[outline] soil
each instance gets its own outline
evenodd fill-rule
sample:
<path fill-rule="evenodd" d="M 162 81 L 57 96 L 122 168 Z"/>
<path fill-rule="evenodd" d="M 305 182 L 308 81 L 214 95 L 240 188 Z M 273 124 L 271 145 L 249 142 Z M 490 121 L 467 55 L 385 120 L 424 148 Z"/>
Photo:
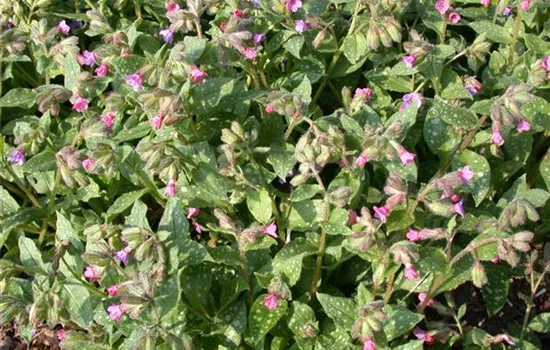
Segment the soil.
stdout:
<path fill-rule="evenodd" d="M 24 350 L 28 349 L 37 350 L 61 350 L 56 335 L 56 330 L 45 327 L 38 328 L 30 344 L 28 344 L 18 336 L 18 330 L 16 325 L 12 323 L 13 324 L 0 325 L 0 350 Z"/>

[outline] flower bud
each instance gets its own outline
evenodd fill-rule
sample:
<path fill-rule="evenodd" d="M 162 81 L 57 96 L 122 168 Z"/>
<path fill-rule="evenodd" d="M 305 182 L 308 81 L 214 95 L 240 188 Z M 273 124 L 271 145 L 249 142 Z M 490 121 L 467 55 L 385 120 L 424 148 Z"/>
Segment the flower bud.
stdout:
<path fill-rule="evenodd" d="M 377 51 L 380 45 L 380 30 L 376 24 L 375 25 L 375 21 L 371 21 L 371 24 L 369 30 L 367 34 L 367 44 L 368 48 L 372 51 Z"/>
<path fill-rule="evenodd" d="M 335 190 L 330 193 L 330 202 L 339 207 L 343 207 L 348 203 L 351 192 L 351 188 L 347 186 L 343 186 Z"/>
<path fill-rule="evenodd" d="M 382 43 L 384 47 L 388 48 L 392 47 L 392 40 L 388 32 L 386 27 L 384 27 L 379 30 L 379 34 L 380 40 Z"/>
<path fill-rule="evenodd" d="M 401 30 L 401 25 L 395 18 L 391 17 L 385 17 L 383 20 L 386 26 L 387 27 L 385 27 L 389 35 L 394 42 L 399 43 L 400 43 L 402 39 Z"/>
<path fill-rule="evenodd" d="M 517 255 L 513 250 L 511 246 L 505 241 L 501 241 L 497 249 L 498 255 L 499 258 L 507 262 L 513 267 L 514 267 L 519 263 L 519 259 Z"/>
<path fill-rule="evenodd" d="M 482 264 L 478 262 L 476 262 L 472 270 L 472 281 L 474 285 L 478 288 L 482 288 L 488 281 L 486 273 L 484 268 Z"/>

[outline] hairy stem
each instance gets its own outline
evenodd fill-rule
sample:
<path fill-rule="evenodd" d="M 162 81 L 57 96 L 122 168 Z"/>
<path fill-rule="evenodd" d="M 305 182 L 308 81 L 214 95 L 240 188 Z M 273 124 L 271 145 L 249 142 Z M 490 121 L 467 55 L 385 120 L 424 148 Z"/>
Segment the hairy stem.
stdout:
<path fill-rule="evenodd" d="M 514 23 L 512 40 L 510 44 L 509 50 L 508 65 L 510 71 L 513 67 L 514 55 L 515 51 L 514 47 L 517 41 L 521 24 L 522 20 L 521 10 L 520 5 L 518 0 L 517 13 L 517 15 Z"/>

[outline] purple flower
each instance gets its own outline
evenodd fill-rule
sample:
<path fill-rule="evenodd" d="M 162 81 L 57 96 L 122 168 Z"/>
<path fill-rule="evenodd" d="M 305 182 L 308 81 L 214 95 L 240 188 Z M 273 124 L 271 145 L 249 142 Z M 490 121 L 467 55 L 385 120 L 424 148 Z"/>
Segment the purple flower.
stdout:
<path fill-rule="evenodd" d="M 273 222 L 267 226 L 265 226 L 263 230 L 264 234 L 265 234 L 276 239 L 278 238 L 277 231 L 277 226 L 275 222 Z"/>
<path fill-rule="evenodd" d="M 408 93 L 410 94 L 405 94 L 403 97 L 403 103 L 400 108 L 399 111 L 401 112 L 408 108 L 413 102 L 416 103 L 418 108 L 420 108 L 421 107 L 423 103 L 423 99 L 421 94 L 417 93 Z"/>
<path fill-rule="evenodd" d="M 419 298 L 420 303 L 423 303 L 427 296 L 427 294 L 423 292 L 418 295 L 418 300 Z M 426 305 L 428 306 L 432 306 L 433 305 L 435 301 L 432 299 L 430 299 L 427 303 Z"/>
<path fill-rule="evenodd" d="M 409 229 L 407 234 L 406 235 L 407 239 L 411 242 L 416 242 L 422 240 L 423 238 L 421 231 L 418 231 L 413 229 Z"/>
<path fill-rule="evenodd" d="M 187 217 L 187 219 L 190 219 L 199 215 L 200 215 L 200 210 L 199 208 L 189 207 Z"/>
<path fill-rule="evenodd" d="M 255 8 L 259 8 L 259 0 L 252 0 L 252 3 Z"/>
<path fill-rule="evenodd" d="M 302 7 L 302 1 L 300 0 L 287 0 L 285 4 L 285 6 L 289 11 L 296 12 Z"/>
<path fill-rule="evenodd" d="M 550 55 L 548 55 L 544 57 L 541 62 L 541 67 L 547 71 L 550 72 Z"/>
<path fill-rule="evenodd" d="M 299 33 L 301 33 L 305 32 L 308 28 L 308 24 L 302 20 L 295 20 L 295 30 Z"/>
<path fill-rule="evenodd" d="M 160 35 L 166 43 L 171 44 L 173 43 L 174 37 L 174 33 L 169 27 L 168 29 L 162 30 L 160 31 Z"/>
<path fill-rule="evenodd" d="M 521 8 L 526 11 L 529 10 L 530 6 L 530 1 L 532 0 L 523 0 L 520 5 Z"/>
<path fill-rule="evenodd" d="M 250 47 L 247 47 L 243 49 L 243 55 L 248 59 L 252 61 L 257 57 L 257 51 L 254 49 Z"/>
<path fill-rule="evenodd" d="M 507 17 L 512 13 L 513 9 L 511 6 L 507 6 L 509 7 L 506 7 L 503 11 L 501 15 L 504 17 Z"/>
<path fill-rule="evenodd" d="M 497 145 L 498 146 L 502 146 L 504 143 L 505 142 L 499 129 L 498 128 L 494 128 L 492 132 L 491 141 Z"/>
<path fill-rule="evenodd" d="M 405 264 L 405 279 L 410 280 L 419 278 L 419 275 L 412 264 Z"/>
<path fill-rule="evenodd" d="M 142 88 L 142 77 L 140 73 L 135 73 L 130 75 L 126 75 L 125 80 L 126 84 L 130 85 L 133 89 L 133 90 L 137 92 L 141 90 Z"/>
<path fill-rule="evenodd" d="M 450 2 L 447 0 L 438 0 L 435 5 L 436 10 L 443 16 L 448 10 L 450 7 Z"/>
<path fill-rule="evenodd" d="M 434 337 L 430 335 L 429 334 L 429 333 L 417 327 L 413 330 L 413 333 L 417 339 L 422 340 L 427 344 L 429 345 L 434 343 L 435 341 Z"/>
<path fill-rule="evenodd" d="M 123 305 L 121 304 L 114 304 L 109 306 L 107 310 L 109 314 L 109 318 L 115 322 L 119 322 L 125 311 Z"/>
<path fill-rule="evenodd" d="M 382 223 L 386 223 L 387 221 L 387 216 L 388 216 L 390 212 L 390 208 L 389 207 L 384 205 L 384 206 L 381 207 L 373 206 L 373 211 L 375 212 L 374 216 L 379 219 Z"/>
<path fill-rule="evenodd" d="M 523 118 L 521 118 L 517 126 L 517 131 L 521 133 L 522 132 L 529 131 L 531 128 L 531 126 L 529 122 Z"/>
<path fill-rule="evenodd" d="M 462 217 L 464 217 L 465 212 L 464 209 L 463 200 L 460 200 L 452 205 L 452 210 L 456 213 Z"/>
<path fill-rule="evenodd" d="M 263 299 L 262 304 L 267 310 L 271 311 L 277 308 L 278 304 L 278 296 L 275 294 L 271 293 Z"/>
<path fill-rule="evenodd" d="M 58 33 L 59 33 L 63 35 L 68 35 L 71 29 L 69 25 L 68 26 L 65 20 L 63 20 L 58 23 L 57 28 Z"/>
<path fill-rule="evenodd" d="M 170 197 L 174 197 L 176 194 L 176 189 L 175 182 L 172 178 L 167 184 L 166 188 L 164 190 L 164 195 Z"/>
<path fill-rule="evenodd" d="M 25 155 L 23 151 L 19 149 L 15 149 L 8 157 L 8 161 L 13 164 L 16 164 L 20 166 L 24 164 L 26 160 Z"/>
<path fill-rule="evenodd" d="M 459 169 L 458 172 L 459 175 L 465 185 L 469 185 L 474 176 L 474 174 L 470 167 L 469 166 L 465 166 L 465 167 Z"/>
<path fill-rule="evenodd" d="M 259 33 L 255 33 L 253 36 L 253 41 L 256 46 L 258 46 L 264 39 L 265 41 L 266 36 L 265 34 Z"/>
<path fill-rule="evenodd" d="M 87 50 L 85 50 L 81 55 L 77 55 L 77 60 L 80 65 L 82 65 L 93 66 L 98 58 L 98 54 L 94 52 L 91 52 Z"/>
<path fill-rule="evenodd" d="M 117 251 L 114 255 L 115 259 L 121 262 L 124 266 L 128 264 L 129 260 L 129 255 L 131 251 L 131 248 L 127 246 L 121 250 Z"/>
<path fill-rule="evenodd" d="M 404 149 L 400 149 L 398 153 L 399 153 L 399 157 L 401 161 L 402 165 L 407 165 L 413 163 L 416 156 L 414 153 L 408 152 L 408 151 Z"/>
<path fill-rule="evenodd" d="M 367 87 L 368 88 L 356 88 L 354 98 L 359 98 L 363 99 L 364 102 L 369 102 L 372 97 L 372 89 Z"/>
<path fill-rule="evenodd" d="M 87 266 L 84 272 L 84 277 L 90 281 L 91 282 L 96 282 L 100 277 L 100 271 L 94 266 Z"/>
<path fill-rule="evenodd" d="M 414 65 L 416 61 L 416 59 L 415 55 L 414 55 L 410 54 L 412 55 L 407 55 L 402 57 L 402 61 L 406 67 L 410 69 L 413 68 Z"/>
<path fill-rule="evenodd" d="M 82 165 L 83 169 L 87 172 L 91 170 L 93 168 L 94 164 L 94 163 L 93 159 L 89 158 L 86 158 L 86 159 L 82 161 Z"/>
<path fill-rule="evenodd" d="M 201 233 L 203 228 L 200 224 L 195 221 L 192 221 L 193 227 L 194 225 L 194 229 L 197 233 Z"/>

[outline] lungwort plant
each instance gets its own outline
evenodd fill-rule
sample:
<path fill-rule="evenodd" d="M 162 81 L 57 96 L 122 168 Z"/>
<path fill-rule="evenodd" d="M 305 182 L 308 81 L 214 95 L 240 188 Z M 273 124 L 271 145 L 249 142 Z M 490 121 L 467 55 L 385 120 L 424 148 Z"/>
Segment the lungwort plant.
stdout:
<path fill-rule="evenodd" d="M 423 349 L 540 348 L 549 342 L 550 198 L 550 3 L 543 0 L 115 0 L 1 0 L 0 5 L 0 324 L 0 347 L 43 349 Z"/>

